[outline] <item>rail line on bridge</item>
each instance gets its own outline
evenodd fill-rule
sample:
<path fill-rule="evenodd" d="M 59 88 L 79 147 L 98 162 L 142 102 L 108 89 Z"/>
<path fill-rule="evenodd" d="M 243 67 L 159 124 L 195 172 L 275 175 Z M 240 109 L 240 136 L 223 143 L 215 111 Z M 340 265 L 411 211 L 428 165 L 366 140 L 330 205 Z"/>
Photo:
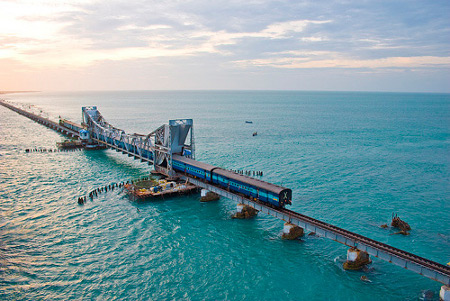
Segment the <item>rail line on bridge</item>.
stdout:
<path fill-rule="evenodd" d="M 434 280 L 442 283 L 446 285 L 450 285 L 450 267 L 430 260 L 411 253 L 374 240 L 364 236 L 327 223 L 285 208 L 274 208 L 230 192 L 219 187 L 185 175 L 179 175 L 184 179 L 198 186 L 240 203 L 249 205 L 262 212 L 277 218 L 296 225 L 321 237 L 325 237 L 350 247 L 355 247 L 359 250 L 364 251 L 371 255 Z"/>
<path fill-rule="evenodd" d="M 171 120 L 168 125 L 163 125 L 148 135 L 132 134 L 127 134 L 122 130 L 116 128 L 106 122 L 95 107 L 83 107 L 83 125 L 77 125 L 81 129 L 89 130 L 92 140 L 140 160 L 154 165 L 156 170 L 169 176 L 178 176 L 198 186 L 240 203 L 252 206 L 259 211 L 296 225 L 319 236 L 324 237 L 368 253 L 368 254 L 439 282 L 448 288 L 450 284 L 450 267 L 397 248 L 302 214 L 283 208 L 276 208 L 229 191 L 212 184 L 174 171 L 171 166 L 172 162 L 172 153 L 182 153 L 190 158 L 194 158 L 193 124 L 191 119 Z M 81 136 L 73 129 L 67 128 L 44 117 L 26 111 L 0 100 L 0 104 L 22 115 L 60 132 L 65 132 L 76 137 Z M 184 143 L 190 131 L 190 144 Z"/>
<path fill-rule="evenodd" d="M 61 133 L 62 134 L 71 137 L 78 137 L 79 133 L 71 129 L 65 127 L 56 122 L 44 117 L 25 110 L 12 105 L 3 100 L 0 100 L 0 105 L 4 105 L 3 106 L 8 108 L 15 112 L 43 125 Z"/>

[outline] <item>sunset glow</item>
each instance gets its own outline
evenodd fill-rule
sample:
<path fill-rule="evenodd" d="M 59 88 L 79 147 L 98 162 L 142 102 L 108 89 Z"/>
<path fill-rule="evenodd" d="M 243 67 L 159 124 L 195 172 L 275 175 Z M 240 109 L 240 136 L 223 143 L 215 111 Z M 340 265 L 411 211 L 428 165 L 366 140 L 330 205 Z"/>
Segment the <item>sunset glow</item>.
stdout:
<path fill-rule="evenodd" d="M 266 1 L 243 4 L 237 1 L 219 5 L 200 1 L 185 3 L 152 1 L 135 4 L 124 1 L 0 1 L 0 90 L 28 90 L 183 89 L 252 89 L 347 90 L 356 77 L 364 83 L 363 90 L 408 90 L 411 81 L 422 85 L 413 84 L 414 91 L 449 92 L 450 47 L 448 38 L 450 6 L 447 1 L 419 2 L 405 2 L 405 8 L 382 4 L 334 3 L 329 6 L 311 1 L 299 3 Z M 103 76 L 114 76 L 114 82 L 105 81 Z M 342 80 L 343 73 L 348 77 L 348 83 Z M 254 78 L 250 83 L 246 80 L 250 75 Z M 306 77 L 309 81 L 294 80 Z M 129 76 L 134 76 L 136 81 L 130 81 Z"/>

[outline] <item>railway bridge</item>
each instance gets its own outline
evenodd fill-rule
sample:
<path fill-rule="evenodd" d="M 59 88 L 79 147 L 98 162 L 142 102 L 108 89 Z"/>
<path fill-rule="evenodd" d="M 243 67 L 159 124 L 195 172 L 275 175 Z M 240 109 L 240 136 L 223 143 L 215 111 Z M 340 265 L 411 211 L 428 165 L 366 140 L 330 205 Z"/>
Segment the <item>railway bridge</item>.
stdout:
<path fill-rule="evenodd" d="M 259 211 L 298 226 L 307 231 L 313 232 L 318 236 L 330 239 L 350 247 L 365 252 L 370 255 L 439 282 L 443 284 L 441 291 L 441 296 L 445 296 L 445 300 L 450 297 L 450 266 L 436 262 L 341 228 L 308 216 L 283 208 L 276 208 L 267 204 L 251 198 L 244 197 L 240 194 L 232 192 L 219 186 L 184 173 L 177 172 L 172 168 L 174 160 L 180 155 L 195 160 L 195 152 L 193 126 L 193 119 L 183 119 L 171 120 L 147 135 L 137 134 L 128 134 L 124 131 L 113 126 L 106 121 L 95 106 L 82 107 L 82 125 L 63 120 L 59 124 L 48 119 L 26 111 L 4 101 L 0 101 L 0 104 L 16 112 L 62 133 L 76 137 L 80 137 L 80 131 L 88 131 L 90 143 L 97 143 L 154 166 L 156 171 L 171 177 L 177 176 L 203 188 L 235 201 L 241 204 L 245 204 L 253 207 Z"/>

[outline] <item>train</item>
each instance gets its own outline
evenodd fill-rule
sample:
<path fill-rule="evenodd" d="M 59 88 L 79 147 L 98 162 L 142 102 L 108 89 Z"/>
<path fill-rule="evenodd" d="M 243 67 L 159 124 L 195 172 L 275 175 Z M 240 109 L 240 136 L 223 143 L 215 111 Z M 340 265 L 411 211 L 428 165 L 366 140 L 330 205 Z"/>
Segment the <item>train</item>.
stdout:
<path fill-rule="evenodd" d="M 251 199 L 260 201 L 262 202 L 278 208 L 283 208 L 287 205 L 292 205 L 292 190 L 287 188 L 266 182 L 246 176 L 208 164 L 196 161 L 186 157 L 178 155 L 173 155 L 172 160 L 172 167 L 175 171 L 184 173 L 203 180 L 206 182 L 217 185 L 228 190 L 241 194 Z"/>

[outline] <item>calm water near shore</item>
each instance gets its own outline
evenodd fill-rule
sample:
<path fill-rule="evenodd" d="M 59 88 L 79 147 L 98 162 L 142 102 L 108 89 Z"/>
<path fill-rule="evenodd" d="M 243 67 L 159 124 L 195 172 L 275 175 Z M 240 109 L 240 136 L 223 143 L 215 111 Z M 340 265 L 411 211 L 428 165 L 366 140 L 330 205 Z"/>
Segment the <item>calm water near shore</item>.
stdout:
<path fill-rule="evenodd" d="M 38 147 L 53 148 L 62 136 L 4 107 L 0 107 L 0 300 L 65 300 L 74 299 L 129 300 L 418 300 L 424 290 L 432 290 L 436 301 L 441 284 L 374 258 L 367 271 L 349 272 L 341 268 L 348 248 L 329 240 L 308 235 L 298 242 L 280 240 L 283 222 L 262 214 L 252 220 L 234 220 L 230 217 L 237 205 L 224 198 L 214 203 L 200 204 L 198 195 L 137 202 L 116 191 L 106 193 L 80 207 L 77 198 L 98 187 L 147 175 L 151 167 L 110 150 L 63 153 L 25 153 L 24 149 Z M 61 116 L 80 123 L 82 105 L 96 105 L 106 120 L 129 133 L 147 134 L 170 119 L 193 117 L 197 160 L 232 169 L 264 171 L 264 180 L 292 188 L 294 196 L 292 210 L 300 212 L 444 264 L 450 261 L 450 94 L 263 91 L 129 91 L 123 92 L 31 93 L 3 94 L 0 98 L 31 105 L 53 117 Z M 392 235 L 395 231 L 378 227 L 389 222 L 394 211 L 413 228 L 410 236 Z M 373 282 L 360 281 L 364 274 Z"/>

